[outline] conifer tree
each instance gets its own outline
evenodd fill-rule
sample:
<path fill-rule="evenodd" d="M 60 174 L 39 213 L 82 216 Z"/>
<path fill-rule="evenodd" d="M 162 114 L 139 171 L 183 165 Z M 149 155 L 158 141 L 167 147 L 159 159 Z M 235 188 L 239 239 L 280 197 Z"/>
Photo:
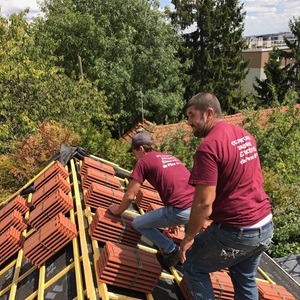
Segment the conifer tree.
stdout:
<path fill-rule="evenodd" d="M 182 62 L 188 64 L 189 68 L 186 74 L 186 87 L 185 96 L 186 100 L 200 91 L 210 91 L 215 93 L 220 99 L 223 109 L 228 113 L 233 113 L 238 110 L 240 105 L 243 100 L 240 96 L 241 84 L 248 72 L 247 63 L 243 60 L 242 51 L 245 47 L 245 42 L 242 36 L 244 29 L 243 21 L 246 14 L 242 10 L 244 5 L 240 5 L 238 0 L 171 0 L 175 7 L 175 11 L 168 11 L 173 24 L 177 26 L 182 30 L 182 34 L 184 38 L 184 46 L 181 51 Z"/>
<path fill-rule="evenodd" d="M 281 65 L 282 63 L 281 50 L 277 49 L 272 49 L 274 50 L 270 53 L 269 60 L 264 67 L 264 72 L 267 79 L 261 80 L 256 77 L 256 84 L 252 84 L 254 88 L 257 93 L 258 105 L 256 106 L 266 107 L 274 107 L 280 105 L 283 101 L 289 87 L 286 68 L 282 68 Z"/>

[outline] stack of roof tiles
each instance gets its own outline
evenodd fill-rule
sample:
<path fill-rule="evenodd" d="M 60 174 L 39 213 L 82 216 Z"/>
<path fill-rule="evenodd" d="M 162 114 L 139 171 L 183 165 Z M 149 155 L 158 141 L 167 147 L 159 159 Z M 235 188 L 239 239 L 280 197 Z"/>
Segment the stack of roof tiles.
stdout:
<path fill-rule="evenodd" d="M 89 187 L 86 194 L 85 193 L 84 199 L 85 205 L 94 208 L 102 207 L 104 208 L 108 208 L 110 204 L 115 204 L 119 205 L 121 202 L 124 195 L 122 191 L 114 189 L 110 187 L 104 186 L 100 184 L 92 182 Z"/>
<path fill-rule="evenodd" d="M 46 180 L 39 184 L 32 196 L 32 203 L 34 207 L 35 207 L 42 202 L 48 198 L 54 192 L 58 189 L 60 188 L 65 194 L 69 193 L 71 189 L 70 185 L 64 177 L 59 173 L 58 173 L 49 180 Z"/>
<path fill-rule="evenodd" d="M 5 231 L 9 229 L 10 226 L 12 226 L 19 231 L 23 232 L 22 231 L 27 228 L 27 224 L 26 224 L 24 219 L 22 215 L 19 211 L 15 210 L 13 210 L 13 212 L 8 215 L 3 219 L 0 222 L 0 234 L 4 233 Z"/>
<path fill-rule="evenodd" d="M 52 180 L 52 178 L 59 174 L 60 174 L 62 178 L 66 179 L 68 177 L 68 173 L 67 171 L 59 161 L 56 161 L 52 166 L 37 178 L 34 182 L 34 186 L 35 190 L 38 190 L 39 189 L 48 182 Z"/>
<path fill-rule="evenodd" d="M 4 219 L 4 218 L 15 210 L 19 211 L 21 214 L 25 214 L 29 209 L 27 205 L 26 201 L 22 196 L 18 195 L 18 196 L 1 208 L 0 213 L 0 221 Z"/>
<path fill-rule="evenodd" d="M 152 190 L 153 191 L 154 190 L 155 192 L 155 189 L 146 179 L 141 186 L 141 187 L 145 189 Z"/>
<path fill-rule="evenodd" d="M 225 300 L 234 299 L 234 291 L 230 276 L 225 272 L 219 271 L 215 272 L 210 273 L 210 277 L 211 279 L 214 292 L 215 299 Z M 187 285 L 186 279 L 184 275 L 180 283 L 180 289 L 186 300 L 192 300 L 192 296 Z"/>
<path fill-rule="evenodd" d="M 76 237 L 77 235 L 76 225 L 73 223 L 61 213 L 60 213 L 46 223 L 35 233 L 25 240 L 24 245 L 24 257 L 34 265 L 39 267 L 57 252 L 69 243 L 72 239 Z"/>
<path fill-rule="evenodd" d="M 172 239 L 175 244 L 179 245 L 185 236 L 185 232 L 181 230 L 178 231 L 178 233 L 172 233 L 167 230 L 163 230 L 165 231 L 163 232 L 168 238 Z"/>
<path fill-rule="evenodd" d="M 111 175 L 113 176 L 115 175 L 115 171 L 113 167 L 103 163 L 99 161 L 97 161 L 89 157 L 84 157 L 81 168 L 80 169 L 80 175 L 84 177 L 88 168 L 92 168 Z"/>
<path fill-rule="evenodd" d="M 146 211 L 147 212 L 148 212 L 158 209 L 165 207 L 162 205 L 151 203 L 149 203 L 149 205 Z"/>
<path fill-rule="evenodd" d="M 140 239 L 141 235 L 140 233 L 133 229 L 131 225 L 133 218 L 124 214 L 120 216 L 116 216 L 111 214 L 109 210 L 98 207 L 90 225 L 90 234 L 92 238 L 98 241 L 103 242 L 109 241 L 126 245 L 131 246 L 136 246 Z"/>
<path fill-rule="evenodd" d="M 154 190 L 149 190 L 144 188 L 140 188 L 140 189 L 136 196 L 135 202 L 139 209 L 147 210 L 149 203 L 153 203 L 154 204 L 163 206 L 164 205 L 160 197 L 158 192 Z"/>
<path fill-rule="evenodd" d="M 259 300 L 277 300 L 281 299 L 288 300 L 295 300 L 297 299 L 282 286 L 275 284 L 271 284 L 267 282 L 263 281 L 257 281 L 258 285 L 259 295 Z"/>
<path fill-rule="evenodd" d="M 155 254 L 151 253 L 135 248 L 120 244 L 116 244 L 109 242 L 107 242 L 97 262 L 97 269 L 98 279 L 103 282 L 109 284 L 146 293 L 151 293 L 155 287 L 162 271 L 161 266 L 157 260 Z"/>
<path fill-rule="evenodd" d="M 22 248 L 24 242 L 24 238 L 21 231 L 18 230 L 12 226 L 11 226 L 1 235 L 0 236 L 0 254 L 1 252 L 0 259 L 0 265 L 17 252 Z"/>
<path fill-rule="evenodd" d="M 73 207 L 73 202 L 72 198 L 68 195 L 60 188 L 56 189 L 49 197 L 37 205 L 35 209 L 30 213 L 29 223 L 33 228 L 38 229 L 41 227 L 47 222 L 60 213 L 64 214 L 70 211 Z"/>
<path fill-rule="evenodd" d="M 114 189 L 119 189 L 121 188 L 121 184 L 119 180 L 120 179 L 118 179 L 112 175 L 93 168 L 88 167 L 86 170 L 82 179 L 82 185 L 84 189 L 88 189 L 91 184 L 91 183 L 95 182 Z"/>
<path fill-rule="evenodd" d="M 24 198 L 19 195 L 11 201 L 0 209 L 0 264 L 4 263 L 7 259 L 14 255 L 16 252 L 20 250 L 24 242 L 24 238 L 22 234 L 22 231 L 27 228 L 27 224 L 25 221 L 23 216 L 29 209 Z"/>

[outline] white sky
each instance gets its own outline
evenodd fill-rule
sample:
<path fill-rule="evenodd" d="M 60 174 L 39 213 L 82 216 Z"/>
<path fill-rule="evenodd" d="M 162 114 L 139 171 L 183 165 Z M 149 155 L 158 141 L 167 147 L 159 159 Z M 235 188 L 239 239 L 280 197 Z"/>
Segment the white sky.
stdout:
<path fill-rule="evenodd" d="M 244 5 L 244 10 L 246 11 L 245 28 L 244 36 L 284 32 L 289 31 L 288 22 L 294 17 L 300 17 L 300 0 L 240 0 Z M 18 12 L 28 7 L 30 8 L 30 14 L 26 17 L 30 18 L 40 12 L 36 0 L 0 0 L 1 15 L 7 16 L 14 12 Z M 163 7 L 170 4 L 172 0 L 160 0 L 161 6 Z"/>

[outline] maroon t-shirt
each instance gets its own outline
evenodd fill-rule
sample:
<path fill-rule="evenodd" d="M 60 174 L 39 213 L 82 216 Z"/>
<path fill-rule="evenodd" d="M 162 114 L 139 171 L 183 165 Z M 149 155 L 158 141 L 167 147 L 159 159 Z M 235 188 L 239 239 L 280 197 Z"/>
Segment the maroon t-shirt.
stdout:
<path fill-rule="evenodd" d="M 222 120 L 215 125 L 200 144 L 195 154 L 194 161 L 194 165 L 189 182 L 190 184 L 194 185 L 198 184 L 212 186 L 216 186 L 216 198 L 213 204 L 213 211 L 210 217 L 213 221 L 223 223 L 234 226 L 251 226 L 255 224 L 271 213 L 269 199 L 262 187 L 263 181 L 262 173 L 255 140 L 249 133 L 242 128 L 231 125 Z"/>
<path fill-rule="evenodd" d="M 155 151 L 151 151 L 138 160 L 130 177 L 142 183 L 146 180 L 157 190 L 165 206 L 170 205 L 177 208 L 184 209 L 191 207 L 193 200 L 194 192 L 195 188 L 188 184 L 190 173 L 187 168 L 183 165 L 181 161 L 173 156 L 165 154 Z"/>

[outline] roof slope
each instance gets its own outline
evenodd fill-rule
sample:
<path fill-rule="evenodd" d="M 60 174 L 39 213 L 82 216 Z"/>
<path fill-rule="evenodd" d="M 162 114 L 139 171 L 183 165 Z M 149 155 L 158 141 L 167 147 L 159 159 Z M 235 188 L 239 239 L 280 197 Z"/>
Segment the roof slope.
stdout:
<path fill-rule="evenodd" d="M 129 172 L 115 164 L 94 156 L 79 157 L 75 155 L 63 163 L 58 156 L 21 189 L 7 199 L 6 204 L 0 208 L 0 229 L 2 233 L 0 237 L 0 299 L 125 299 L 190 299 L 183 283 L 182 266 L 168 268 L 164 266 L 156 248 L 147 240 L 139 236 L 131 227 L 131 220 L 137 215 L 145 213 L 149 209 L 156 209 L 161 203 L 156 191 L 145 181 L 136 200 L 121 218 L 109 214 L 106 209 L 112 203 L 119 203 L 126 188 Z M 284 285 L 282 269 L 272 260 L 276 267 L 268 269 L 268 273 L 264 272 L 265 267 L 263 263 L 258 278 L 261 294 L 267 296 L 276 289 L 283 299 L 300 299 L 299 290 L 297 294 L 292 285 Z M 212 273 L 216 296 L 220 296 L 225 291 L 232 295 L 232 286 L 226 270 Z M 146 209 L 144 205 L 146 199 L 153 204 Z M 276 273 L 276 285 L 269 283 L 274 283 L 273 273 Z M 180 236 L 175 238 L 180 242 Z"/>
<path fill-rule="evenodd" d="M 162 125 L 156 125 L 145 119 L 141 122 L 140 122 L 133 127 L 126 133 L 123 135 L 123 139 L 130 142 L 133 135 L 134 135 L 139 131 L 144 130 L 152 134 L 158 144 L 162 141 L 164 136 L 173 132 L 176 132 L 179 128 L 187 131 L 191 131 L 190 126 L 184 121 L 178 123 Z M 243 122 L 245 121 L 245 115 L 241 113 L 236 114 L 223 116 L 223 120 L 233 125 L 239 126 L 243 126 Z M 264 109 L 253 112 L 255 113 L 259 113 L 259 122 L 261 126 L 264 126 L 268 120 L 269 116 L 272 114 L 275 109 L 269 108 L 271 109 Z M 280 112 L 284 113 L 289 108 L 286 106 L 280 108 Z M 300 104 L 296 104 L 294 109 L 300 109 Z"/>

